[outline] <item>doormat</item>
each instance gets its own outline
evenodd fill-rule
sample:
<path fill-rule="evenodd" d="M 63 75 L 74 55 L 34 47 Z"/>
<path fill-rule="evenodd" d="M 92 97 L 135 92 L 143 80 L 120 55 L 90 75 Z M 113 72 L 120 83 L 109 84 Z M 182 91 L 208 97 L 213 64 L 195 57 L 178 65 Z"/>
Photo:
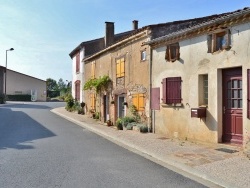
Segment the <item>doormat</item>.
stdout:
<path fill-rule="evenodd" d="M 232 153 L 230 154 L 234 153 L 239 152 L 239 151 L 231 149 L 225 148 L 219 148 L 214 150 L 225 152 L 228 153 Z"/>

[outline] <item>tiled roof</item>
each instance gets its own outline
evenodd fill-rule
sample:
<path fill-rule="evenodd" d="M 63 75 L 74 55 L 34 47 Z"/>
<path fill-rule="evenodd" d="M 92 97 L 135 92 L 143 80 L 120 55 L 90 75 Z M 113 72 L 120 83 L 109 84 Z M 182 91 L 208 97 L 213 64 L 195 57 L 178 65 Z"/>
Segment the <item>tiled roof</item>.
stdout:
<path fill-rule="evenodd" d="M 84 47 L 85 49 L 85 57 L 87 57 L 104 49 L 105 47 L 105 41 L 104 37 L 102 38 L 100 38 L 88 41 L 85 41 L 78 45 L 69 55 L 71 58 L 80 50 Z M 123 38 L 128 36 L 129 35 L 134 32 L 133 29 L 132 31 L 122 32 L 124 33 L 115 34 L 114 39 L 115 43 Z"/>
<path fill-rule="evenodd" d="M 248 8 L 241 9 L 233 12 L 224 13 L 222 14 L 218 14 L 201 18 L 196 18 L 192 20 L 194 21 L 189 24 L 191 25 L 185 25 L 189 23 L 188 22 L 183 24 L 172 24 L 174 25 L 172 31 L 169 32 L 164 35 L 156 37 L 152 37 L 151 40 L 151 41 L 144 43 L 147 44 L 151 44 L 156 43 L 160 41 L 168 39 L 168 38 L 183 34 L 184 34 L 190 31 L 201 28 L 207 26 L 215 24 L 215 23 L 224 21 L 247 13 L 250 13 L 250 8 L 246 7 Z M 184 27 L 180 26 L 183 25 L 184 25 Z"/>
<path fill-rule="evenodd" d="M 217 20 L 223 19 L 227 19 L 234 15 L 241 14 L 247 11 L 249 11 L 249 8 L 245 8 L 233 12 L 229 12 L 220 14 L 216 14 L 208 16 L 203 17 L 184 20 L 170 22 L 157 24 L 148 25 L 138 29 L 117 34 L 115 34 L 115 38 L 114 43 L 112 46 L 119 42 L 139 33 L 145 30 L 150 30 L 150 38 L 152 40 L 144 44 L 149 44 L 162 40 L 167 37 L 173 35 L 180 33 L 185 32 L 188 30 L 210 23 L 212 23 Z M 105 51 L 104 37 L 102 38 L 101 38 L 89 41 L 83 42 L 78 46 L 69 54 L 71 58 L 82 48 L 85 47 L 85 58 L 89 57 L 101 51 Z M 110 49 L 109 45 L 108 49 Z"/>

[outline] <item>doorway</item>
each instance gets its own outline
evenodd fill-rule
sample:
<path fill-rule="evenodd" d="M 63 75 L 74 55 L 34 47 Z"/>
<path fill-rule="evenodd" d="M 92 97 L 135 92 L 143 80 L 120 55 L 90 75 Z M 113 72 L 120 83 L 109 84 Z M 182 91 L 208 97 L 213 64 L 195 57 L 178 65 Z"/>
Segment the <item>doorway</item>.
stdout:
<path fill-rule="evenodd" d="M 232 143 L 242 144 L 243 136 L 242 137 L 243 131 L 242 110 L 242 68 L 235 68 L 231 69 L 227 69 L 223 70 L 222 74 L 223 78 L 223 113 L 223 131 L 222 140 L 223 142 Z"/>
<path fill-rule="evenodd" d="M 120 118 L 124 117 L 125 115 L 125 108 L 123 102 L 124 104 L 125 98 L 124 96 L 118 96 L 117 101 L 117 117 Z"/>

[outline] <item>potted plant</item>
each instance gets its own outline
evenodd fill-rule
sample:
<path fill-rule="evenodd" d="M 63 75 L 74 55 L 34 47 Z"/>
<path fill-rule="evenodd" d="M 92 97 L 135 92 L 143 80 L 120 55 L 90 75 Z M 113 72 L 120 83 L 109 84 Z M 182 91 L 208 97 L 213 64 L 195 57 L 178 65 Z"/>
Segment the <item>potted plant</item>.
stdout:
<path fill-rule="evenodd" d="M 115 104 L 115 101 L 113 100 L 112 99 L 111 104 Z"/>

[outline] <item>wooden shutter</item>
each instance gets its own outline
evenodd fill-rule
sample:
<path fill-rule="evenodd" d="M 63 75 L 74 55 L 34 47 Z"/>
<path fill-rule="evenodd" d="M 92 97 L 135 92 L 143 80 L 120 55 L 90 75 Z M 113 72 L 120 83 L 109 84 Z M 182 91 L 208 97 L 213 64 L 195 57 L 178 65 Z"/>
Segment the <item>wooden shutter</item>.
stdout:
<path fill-rule="evenodd" d="M 151 101 L 150 105 L 150 108 L 153 110 L 160 110 L 160 88 L 151 88 L 151 98 L 150 103 Z"/>
<path fill-rule="evenodd" d="M 180 48 L 179 43 L 177 43 L 176 50 L 176 60 L 179 60 L 180 58 Z"/>
<path fill-rule="evenodd" d="M 212 35 L 208 35 L 207 38 L 207 46 L 208 48 L 207 53 L 211 53 L 212 51 Z"/>
<path fill-rule="evenodd" d="M 231 46 L 231 33 L 230 29 L 228 29 L 227 28 L 226 33 L 224 37 L 225 43 L 223 46 L 223 49 L 229 49 Z"/>
<path fill-rule="evenodd" d="M 76 72 L 79 72 L 80 70 L 80 55 L 79 51 L 76 55 Z"/>
<path fill-rule="evenodd" d="M 169 77 L 171 78 L 167 78 L 167 85 L 166 83 L 167 87 L 166 102 L 168 104 L 172 104 L 181 103 L 181 77 Z"/>
<path fill-rule="evenodd" d="M 145 109 L 145 104 L 144 106 L 145 103 L 144 98 L 145 100 L 145 95 L 143 94 L 138 94 L 138 110 L 140 111 L 144 111 Z"/>
<path fill-rule="evenodd" d="M 137 110 L 139 110 L 138 101 L 138 94 L 133 94 L 132 97 L 132 101 L 134 106 L 135 106 Z"/>
<path fill-rule="evenodd" d="M 170 61 L 169 51 L 170 52 L 169 44 L 166 49 L 165 58 L 166 61 Z"/>
<path fill-rule="evenodd" d="M 166 96 L 167 92 L 166 94 L 167 88 L 167 78 L 164 78 L 162 81 L 162 101 L 165 105 L 167 102 L 167 98 Z"/>
<path fill-rule="evenodd" d="M 247 69 L 247 118 L 250 119 L 250 69 Z"/>
<path fill-rule="evenodd" d="M 93 109 L 94 111 L 95 107 L 95 94 L 91 94 L 90 96 L 91 104 L 91 109 Z"/>
<path fill-rule="evenodd" d="M 124 77 L 125 75 L 125 60 L 123 57 L 120 61 L 120 77 Z"/>
<path fill-rule="evenodd" d="M 116 76 L 118 79 L 121 75 L 121 72 L 120 67 L 121 61 L 119 58 L 116 62 Z"/>
<path fill-rule="evenodd" d="M 75 99 L 79 101 L 80 99 L 80 80 L 76 80 L 78 81 L 75 81 Z"/>

